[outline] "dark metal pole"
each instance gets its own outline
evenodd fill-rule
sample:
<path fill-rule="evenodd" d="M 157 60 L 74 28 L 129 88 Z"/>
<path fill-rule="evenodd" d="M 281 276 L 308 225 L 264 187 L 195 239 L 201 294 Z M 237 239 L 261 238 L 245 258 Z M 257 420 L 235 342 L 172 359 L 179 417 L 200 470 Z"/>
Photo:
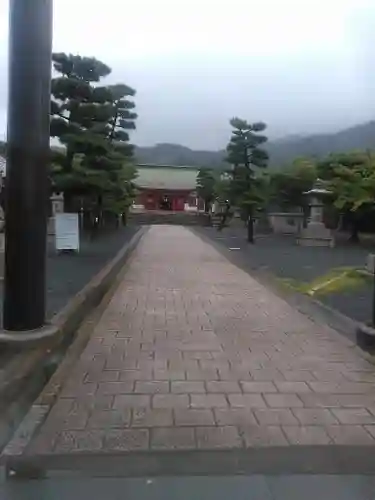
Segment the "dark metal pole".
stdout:
<path fill-rule="evenodd" d="M 16 331 L 34 330 L 43 326 L 45 319 L 46 234 L 47 220 L 50 102 L 51 65 L 52 51 L 52 0 L 10 0 L 9 67 L 9 80 L 6 191 L 5 196 L 5 293 L 3 307 L 3 325 L 5 330 Z"/>

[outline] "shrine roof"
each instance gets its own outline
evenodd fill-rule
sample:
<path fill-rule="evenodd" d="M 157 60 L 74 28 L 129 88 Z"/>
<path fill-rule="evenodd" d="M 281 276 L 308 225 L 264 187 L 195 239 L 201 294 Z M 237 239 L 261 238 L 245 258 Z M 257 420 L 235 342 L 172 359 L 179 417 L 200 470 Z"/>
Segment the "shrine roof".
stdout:
<path fill-rule="evenodd" d="M 162 165 L 157 165 L 139 164 L 137 166 L 138 176 L 135 181 L 135 183 L 139 188 L 148 189 L 188 190 L 194 190 L 196 187 L 196 182 L 198 171 L 198 167 L 184 166 Z"/>

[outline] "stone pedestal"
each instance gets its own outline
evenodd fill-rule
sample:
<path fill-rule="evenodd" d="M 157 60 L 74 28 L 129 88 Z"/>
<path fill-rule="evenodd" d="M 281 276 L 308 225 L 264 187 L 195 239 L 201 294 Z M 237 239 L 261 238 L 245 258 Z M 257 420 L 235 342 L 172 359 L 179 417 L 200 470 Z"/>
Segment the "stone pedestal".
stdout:
<path fill-rule="evenodd" d="M 54 244 L 55 236 L 56 232 L 55 227 L 55 215 L 59 213 L 64 213 L 64 198 L 63 193 L 53 193 L 50 199 L 52 207 L 52 216 L 49 218 L 47 228 L 47 236 L 48 244 Z"/>
<path fill-rule="evenodd" d="M 325 247 L 329 247 L 333 248 L 335 245 L 334 239 L 330 230 L 326 228 L 323 223 L 309 223 L 306 229 L 302 230 L 300 236 L 298 237 L 297 242 L 300 246 L 310 246 Z"/>
<path fill-rule="evenodd" d="M 50 217 L 48 220 L 47 231 L 47 235 L 50 236 L 54 236 L 55 234 L 55 217 Z"/>

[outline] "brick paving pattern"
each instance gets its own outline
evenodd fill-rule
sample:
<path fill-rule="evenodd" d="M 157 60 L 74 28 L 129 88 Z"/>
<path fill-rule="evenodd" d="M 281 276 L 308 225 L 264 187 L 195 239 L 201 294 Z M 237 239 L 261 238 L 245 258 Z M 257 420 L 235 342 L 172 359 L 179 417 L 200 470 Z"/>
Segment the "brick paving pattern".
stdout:
<path fill-rule="evenodd" d="M 27 453 L 67 453 L 81 451 L 177 450 L 312 445 L 375 445 L 375 368 L 363 357 L 352 343 L 325 325 L 318 324 L 303 315 L 227 260 L 214 249 L 187 229 L 176 226 L 156 226 L 151 228 L 135 252 L 123 281 L 107 308 L 39 433 L 31 442 Z"/>

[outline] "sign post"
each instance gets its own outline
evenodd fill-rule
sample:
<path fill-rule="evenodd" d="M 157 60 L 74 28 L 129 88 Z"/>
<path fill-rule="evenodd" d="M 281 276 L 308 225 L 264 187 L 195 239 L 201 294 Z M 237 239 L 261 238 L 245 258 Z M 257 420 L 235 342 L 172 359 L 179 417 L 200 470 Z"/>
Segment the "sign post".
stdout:
<path fill-rule="evenodd" d="M 79 251 L 80 244 L 79 233 L 79 218 L 78 214 L 72 213 L 57 213 L 55 216 L 55 240 L 56 248 L 57 252 L 72 251 Z"/>

